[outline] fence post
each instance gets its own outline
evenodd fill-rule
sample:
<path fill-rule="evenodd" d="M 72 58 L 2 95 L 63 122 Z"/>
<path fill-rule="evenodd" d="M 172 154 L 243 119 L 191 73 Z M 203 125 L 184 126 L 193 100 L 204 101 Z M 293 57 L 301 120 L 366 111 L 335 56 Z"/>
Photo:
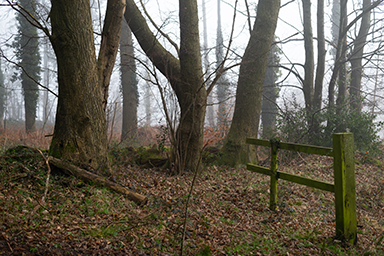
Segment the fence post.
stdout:
<path fill-rule="evenodd" d="M 356 207 L 355 175 L 354 156 L 354 139 L 352 133 L 335 133 L 333 136 L 334 162 L 334 173 L 335 195 L 336 221 L 336 236 L 337 238 L 355 245 L 357 241 L 357 230 Z"/>
<path fill-rule="evenodd" d="M 271 146 L 271 164 L 270 168 L 271 172 L 270 183 L 270 209 L 274 211 L 276 210 L 277 196 L 277 161 L 278 151 L 279 141 L 274 139 L 270 140 Z"/>

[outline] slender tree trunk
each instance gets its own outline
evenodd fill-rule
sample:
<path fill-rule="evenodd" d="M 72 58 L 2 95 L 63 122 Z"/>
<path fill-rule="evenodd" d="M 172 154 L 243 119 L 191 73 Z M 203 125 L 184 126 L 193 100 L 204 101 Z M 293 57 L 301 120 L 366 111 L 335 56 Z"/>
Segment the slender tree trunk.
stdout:
<path fill-rule="evenodd" d="M 339 61 L 339 68 L 338 87 L 339 85 L 338 96 L 336 102 L 336 107 L 337 105 L 336 112 L 338 114 L 342 114 L 345 102 L 347 95 L 347 69 L 346 65 L 347 43 L 346 38 L 339 38 L 341 47 L 341 51 L 338 59 Z M 340 13 L 341 18 L 340 23 L 340 30 L 339 35 L 343 34 L 343 33 L 347 28 L 347 0 L 341 0 Z"/>
<path fill-rule="evenodd" d="M 313 103 L 314 111 L 320 111 L 322 104 L 322 99 L 323 83 L 325 68 L 325 53 L 326 55 L 325 46 L 324 21 L 324 0 L 318 0 L 317 8 L 317 34 L 318 52 L 318 56 L 316 72 L 315 85 L 314 101 Z"/>
<path fill-rule="evenodd" d="M 107 147 L 107 128 L 104 108 L 106 83 L 109 78 L 114 62 L 113 56 L 115 56 L 118 48 L 124 2 L 120 1 L 108 1 L 108 4 L 120 5 L 121 12 L 113 14 L 114 19 L 120 19 L 120 29 L 108 30 L 108 24 L 118 24 L 118 21 L 113 23 L 107 6 L 106 23 L 103 32 L 103 37 L 112 37 L 102 39 L 98 63 L 96 59 L 89 0 L 70 1 L 66 0 L 52 0 L 51 16 L 52 32 L 51 40 L 57 59 L 58 71 L 59 93 L 57 112 L 54 133 L 50 148 L 50 154 L 54 157 L 69 160 L 76 164 L 86 164 L 102 175 L 110 175 Z"/>
<path fill-rule="evenodd" d="M 363 53 L 366 42 L 367 36 L 370 26 L 370 16 L 371 10 L 363 16 L 361 21 L 360 28 L 357 38 L 355 39 L 353 52 L 352 52 L 350 61 L 352 70 L 351 77 L 350 91 L 351 101 L 351 108 L 360 114 L 362 109 L 361 88 L 361 80 L 363 71 L 362 62 Z M 369 8 L 371 4 L 371 0 L 363 0 L 363 11 Z"/>
<path fill-rule="evenodd" d="M 328 109 L 329 111 L 333 111 L 334 106 L 335 102 L 335 87 L 339 72 L 343 64 L 342 56 L 343 52 L 343 46 L 345 43 L 346 38 L 346 34 L 343 28 L 343 24 L 347 22 L 347 17 L 343 15 L 346 13 L 347 4 L 347 0 L 340 0 L 340 10 L 339 31 L 338 36 L 339 34 L 336 51 L 335 62 L 329 85 L 328 92 Z"/>
<path fill-rule="evenodd" d="M 136 75 L 136 67 L 135 63 L 134 54 L 133 44 L 131 31 L 124 18 L 123 22 L 121 35 L 120 42 L 120 51 L 121 89 L 123 96 L 122 128 L 121 141 L 123 141 L 126 139 L 135 137 L 137 133 L 137 116 L 138 94 Z"/>
<path fill-rule="evenodd" d="M 317 33 L 318 55 L 316 72 L 315 83 L 315 90 L 313 98 L 313 108 L 312 112 L 313 114 L 312 118 L 313 122 L 312 128 L 311 130 L 313 134 L 318 134 L 320 129 L 320 121 L 318 116 L 322 107 L 322 102 L 323 84 L 325 68 L 325 53 L 326 55 L 325 46 L 324 21 L 324 0 L 317 0 Z M 312 143 L 319 144 L 321 142 L 312 141 Z"/>
<path fill-rule="evenodd" d="M 226 118 L 227 114 L 226 103 L 228 95 L 228 89 L 229 85 L 224 73 L 218 80 L 216 84 L 217 92 L 217 98 L 219 103 L 218 114 L 218 119 L 217 121 L 218 127 L 224 127 L 228 125 Z M 219 67 L 224 59 L 224 46 L 222 33 L 221 22 L 221 0 L 217 0 L 217 23 L 216 46 L 215 48 L 216 52 L 216 66 Z"/>
<path fill-rule="evenodd" d="M 3 70 L 1 64 L 1 57 L 0 59 L 0 134 L 4 129 L 5 127 L 4 122 L 5 106 L 6 106 L 5 102 L 6 98 L 6 90 L 4 80 Z"/>
<path fill-rule="evenodd" d="M 303 8 L 304 37 L 305 57 L 305 62 L 304 66 L 305 74 L 303 88 L 304 96 L 305 100 L 305 104 L 307 115 L 308 125 L 311 126 L 311 117 L 313 106 L 312 107 L 313 102 L 313 98 L 314 92 L 313 88 L 314 76 L 314 60 L 313 37 L 312 28 L 311 21 L 312 23 L 311 16 L 311 0 L 302 0 Z"/>
<path fill-rule="evenodd" d="M 250 146 L 245 143 L 246 137 L 257 137 L 259 124 L 262 101 L 262 91 L 267 65 L 268 56 L 274 37 L 280 5 L 280 0 L 260 0 L 258 5 L 256 18 L 252 32 L 242 60 L 236 94 L 236 100 L 234 114 L 231 127 L 222 150 L 224 154 L 223 163 L 233 166 L 239 164 L 243 164 L 249 162 L 254 162 L 257 160 L 255 148 Z"/>
<path fill-rule="evenodd" d="M 206 12 L 205 1 L 207 0 L 202 0 L 203 25 L 203 53 L 204 59 L 203 57 L 204 71 L 204 75 L 206 82 L 206 84 L 210 84 L 209 80 L 208 82 L 209 76 L 209 57 L 208 44 L 207 27 L 207 23 Z M 207 112 L 206 119 L 209 127 L 214 127 L 215 124 L 214 119 L 214 112 L 213 99 L 213 95 L 211 92 L 207 97 L 207 104 L 208 104 L 207 108 Z"/>

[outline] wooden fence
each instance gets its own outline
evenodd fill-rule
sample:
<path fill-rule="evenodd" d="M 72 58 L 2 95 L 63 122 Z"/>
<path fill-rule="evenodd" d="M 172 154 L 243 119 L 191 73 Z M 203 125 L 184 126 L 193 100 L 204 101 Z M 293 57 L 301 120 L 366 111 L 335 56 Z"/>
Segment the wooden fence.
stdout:
<path fill-rule="evenodd" d="M 313 146 L 289 143 L 283 143 L 273 139 L 269 141 L 260 139 L 249 138 L 245 139 L 247 143 L 262 146 L 271 147 L 271 166 L 268 168 L 248 163 L 246 168 L 250 171 L 270 176 L 270 209 L 275 211 L 277 199 L 277 180 L 281 179 L 300 184 L 319 189 L 335 193 L 336 223 L 336 238 L 355 244 L 357 240 L 356 200 L 355 183 L 354 154 L 354 141 L 352 133 L 337 133 L 333 135 L 333 148 Z M 277 158 L 279 149 L 287 150 L 306 153 L 329 156 L 334 158 L 334 184 L 277 171 Z"/>

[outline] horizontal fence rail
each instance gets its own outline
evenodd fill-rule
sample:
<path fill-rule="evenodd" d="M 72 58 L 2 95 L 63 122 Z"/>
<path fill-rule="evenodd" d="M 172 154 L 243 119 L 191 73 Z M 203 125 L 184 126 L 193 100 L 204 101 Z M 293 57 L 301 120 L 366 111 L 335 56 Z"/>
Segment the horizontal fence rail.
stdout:
<path fill-rule="evenodd" d="M 329 147 L 312 146 L 308 145 L 292 143 L 285 143 L 279 142 L 279 149 L 280 149 L 299 152 L 311 154 L 321 155 L 333 157 L 333 148 Z M 246 141 L 247 144 L 259 145 L 260 146 L 271 147 L 271 142 L 268 140 L 251 138 L 247 138 Z"/>
<path fill-rule="evenodd" d="M 271 147 L 271 164 L 270 168 L 260 166 L 250 163 L 247 164 L 247 169 L 250 171 L 270 176 L 270 210 L 276 210 L 277 196 L 277 183 L 278 179 L 285 180 L 303 185 L 330 192 L 335 193 L 336 223 L 336 237 L 344 241 L 355 244 L 357 240 L 356 198 L 355 183 L 354 154 L 353 133 L 337 133 L 333 135 L 333 147 L 323 147 L 299 144 L 291 143 L 283 143 L 275 139 L 269 140 L 250 138 L 246 138 L 246 143 L 260 146 Z M 334 184 L 283 172 L 277 171 L 277 158 L 279 149 L 287 150 L 311 154 L 321 155 L 333 157 L 334 161 Z"/>

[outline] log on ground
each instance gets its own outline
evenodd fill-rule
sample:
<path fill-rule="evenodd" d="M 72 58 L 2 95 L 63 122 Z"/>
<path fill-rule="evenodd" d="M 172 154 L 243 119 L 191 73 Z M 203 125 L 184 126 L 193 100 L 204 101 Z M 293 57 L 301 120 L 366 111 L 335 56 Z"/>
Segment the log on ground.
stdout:
<path fill-rule="evenodd" d="M 48 160 L 50 164 L 60 169 L 69 175 L 72 175 L 86 182 L 93 182 L 98 185 L 107 187 L 116 192 L 124 195 L 130 200 L 140 205 L 144 205 L 147 201 L 147 197 L 134 192 L 118 184 L 100 176 L 87 171 L 74 165 L 56 158 L 50 156 Z"/>

